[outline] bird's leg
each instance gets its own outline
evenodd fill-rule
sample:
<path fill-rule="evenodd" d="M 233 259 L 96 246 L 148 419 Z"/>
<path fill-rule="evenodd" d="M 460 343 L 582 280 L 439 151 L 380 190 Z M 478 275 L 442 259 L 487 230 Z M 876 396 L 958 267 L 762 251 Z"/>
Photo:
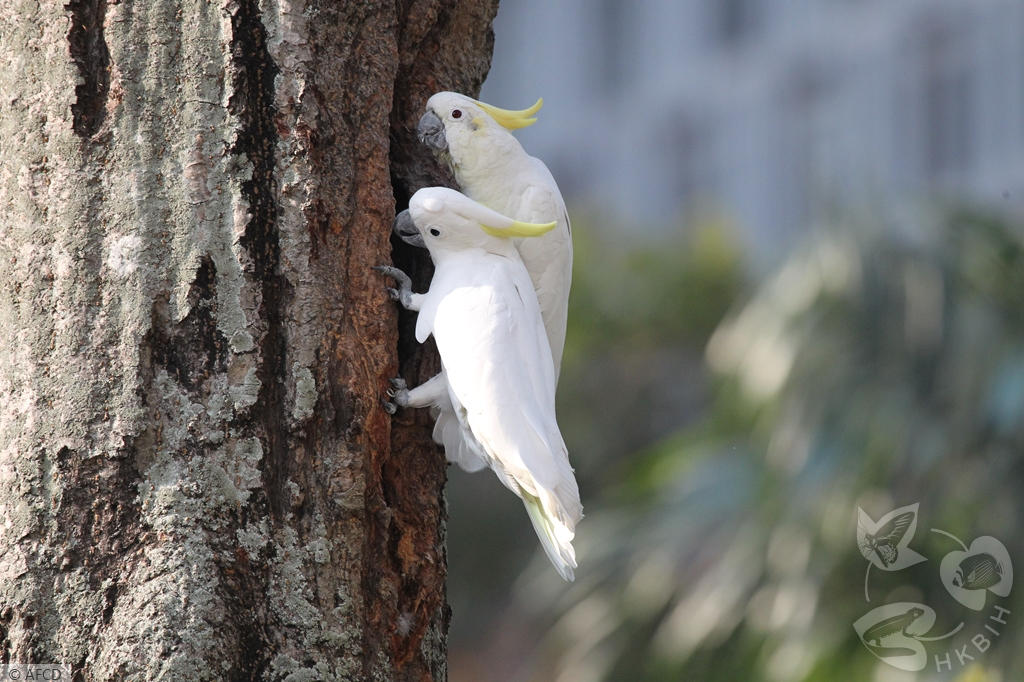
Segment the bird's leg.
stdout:
<path fill-rule="evenodd" d="M 412 389 L 405 391 L 404 398 L 406 402 L 404 406 L 418 408 L 439 404 L 448 394 L 447 380 L 443 373 L 439 373 L 424 383 Z M 401 388 L 405 390 L 404 381 Z"/>
<path fill-rule="evenodd" d="M 394 414 L 399 407 L 419 408 L 426 407 L 440 403 L 447 395 L 447 382 L 443 373 L 439 373 L 426 382 L 412 389 L 408 389 L 405 380 L 399 377 L 390 380 L 392 388 L 387 391 L 387 395 L 394 401 L 384 401 L 385 409 L 389 414 Z"/>
<path fill-rule="evenodd" d="M 419 294 L 413 293 L 411 287 L 411 280 L 408 275 L 399 269 L 391 266 L 382 265 L 378 266 L 374 266 L 373 269 L 385 275 L 394 279 L 398 285 L 398 288 L 386 288 L 392 300 L 398 301 L 404 308 L 414 311 L 419 311 L 423 295 Z"/>

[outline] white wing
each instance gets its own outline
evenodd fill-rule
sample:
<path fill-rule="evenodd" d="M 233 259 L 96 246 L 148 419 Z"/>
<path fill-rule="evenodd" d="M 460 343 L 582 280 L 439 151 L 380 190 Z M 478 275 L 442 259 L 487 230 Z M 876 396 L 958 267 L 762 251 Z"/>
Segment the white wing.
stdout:
<path fill-rule="evenodd" d="M 540 319 L 540 312 L 523 264 L 498 256 L 478 259 L 470 275 L 468 266 L 459 271 L 468 276 L 463 285 L 451 289 L 438 302 L 433 317 L 433 332 L 449 382 L 455 413 L 464 418 L 502 482 L 516 493 L 537 497 L 547 513 L 572 529 L 581 515 L 578 490 L 568 460 L 568 454 L 555 420 L 553 365 L 550 350 Z"/>
<path fill-rule="evenodd" d="M 556 377 L 559 373 L 566 332 L 568 303 L 572 269 L 572 251 L 571 230 L 566 209 L 556 183 L 545 165 L 538 159 L 532 157 L 534 182 L 524 188 L 519 204 L 509 214 L 517 219 L 529 222 L 560 222 L 556 228 L 542 237 L 516 240 L 516 245 L 528 272 L 537 296 L 553 357 Z"/>
<path fill-rule="evenodd" d="M 459 419 L 451 402 L 450 397 L 446 395 L 443 403 L 434 407 L 432 414 L 435 420 L 435 424 L 432 434 L 433 440 L 444 447 L 447 460 L 458 465 L 464 470 L 471 473 L 478 471 L 488 466 L 488 459 L 467 427 Z"/>

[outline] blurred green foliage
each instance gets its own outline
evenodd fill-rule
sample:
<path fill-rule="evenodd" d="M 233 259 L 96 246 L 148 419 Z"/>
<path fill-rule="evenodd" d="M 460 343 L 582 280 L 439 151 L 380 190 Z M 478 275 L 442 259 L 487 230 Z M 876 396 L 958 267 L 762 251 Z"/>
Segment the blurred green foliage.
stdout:
<path fill-rule="evenodd" d="M 1024 230 L 996 216 L 951 209 L 916 231 L 889 226 L 839 225 L 826 231 L 746 296 L 741 256 L 721 225 L 709 224 L 676 243 L 634 248 L 620 235 L 606 238 L 576 226 L 577 252 L 569 340 L 560 389 L 560 420 L 579 472 L 588 514 L 576 535 L 580 569 L 568 588 L 538 559 L 516 585 L 517 614 L 491 618 L 493 628 L 546 633 L 515 673 L 495 679 L 701 681 L 949 680 L 999 682 L 1024 679 L 1024 589 L 1018 587 L 999 603 L 1013 613 L 995 645 L 972 665 L 910 675 L 880 663 L 861 645 L 851 623 L 875 605 L 900 600 L 932 603 L 946 620 L 957 617 L 937 576 L 939 559 L 952 548 L 948 539 L 928 529 L 942 528 L 966 540 L 989 534 L 1005 543 L 1014 559 L 1024 555 Z M 876 520 L 894 507 L 920 502 L 919 523 L 912 546 L 930 560 L 897 574 L 871 573 L 872 604 L 865 604 L 865 566 L 855 541 L 858 506 Z M 987 612 L 968 622 L 965 634 L 978 629 Z"/>
<path fill-rule="evenodd" d="M 602 223 L 595 217 L 574 215 L 574 262 L 573 283 L 565 364 L 587 362 L 591 354 L 610 349 L 634 348 L 642 351 L 672 343 L 704 343 L 742 287 L 744 269 L 740 251 L 727 221 L 710 218 L 700 220 L 687 232 L 638 245 L 625 234 L 595 228 Z"/>
<path fill-rule="evenodd" d="M 707 394 L 702 355 L 704 346 L 721 318 L 747 287 L 740 248 L 728 222 L 710 217 L 695 220 L 689 230 L 651 241 L 636 242 L 620 232 L 604 229 L 598 216 L 574 216 L 574 270 L 566 348 L 559 388 L 559 422 L 570 441 L 574 462 L 584 493 L 607 489 L 609 483 L 634 475 L 635 461 L 621 457 L 677 432 L 681 415 L 694 420 L 706 408 Z"/>

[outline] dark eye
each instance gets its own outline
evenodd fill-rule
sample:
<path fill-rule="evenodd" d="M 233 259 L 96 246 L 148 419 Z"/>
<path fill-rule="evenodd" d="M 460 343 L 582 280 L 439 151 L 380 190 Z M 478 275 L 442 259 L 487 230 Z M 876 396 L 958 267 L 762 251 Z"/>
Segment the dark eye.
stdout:
<path fill-rule="evenodd" d="M 429 231 L 431 235 L 436 237 L 441 235 L 440 231 L 432 227 Z"/>
<path fill-rule="evenodd" d="M 462 114 L 461 110 L 457 109 L 454 109 L 451 114 L 452 118 L 457 119 L 461 118 Z"/>

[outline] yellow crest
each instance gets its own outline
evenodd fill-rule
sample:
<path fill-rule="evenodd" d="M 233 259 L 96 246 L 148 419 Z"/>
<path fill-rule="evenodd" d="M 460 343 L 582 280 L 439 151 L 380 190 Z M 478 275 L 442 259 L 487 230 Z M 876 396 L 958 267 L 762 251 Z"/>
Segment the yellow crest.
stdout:
<path fill-rule="evenodd" d="M 537 119 L 534 115 L 539 111 L 543 104 L 543 99 L 539 98 L 530 108 L 519 110 L 509 110 L 500 108 L 475 100 L 475 102 L 497 122 L 503 127 L 509 130 L 514 130 L 526 127 L 535 123 Z"/>
<path fill-rule="evenodd" d="M 500 238 L 521 237 L 533 237 L 540 236 L 550 231 L 557 225 L 557 221 L 550 222 L 545 224 L 537 224 L 518 221 L 511 221 L 511 226 L 504 228 L 492 227 L 481 223 L 481 227 L 486 233 Z"/>

